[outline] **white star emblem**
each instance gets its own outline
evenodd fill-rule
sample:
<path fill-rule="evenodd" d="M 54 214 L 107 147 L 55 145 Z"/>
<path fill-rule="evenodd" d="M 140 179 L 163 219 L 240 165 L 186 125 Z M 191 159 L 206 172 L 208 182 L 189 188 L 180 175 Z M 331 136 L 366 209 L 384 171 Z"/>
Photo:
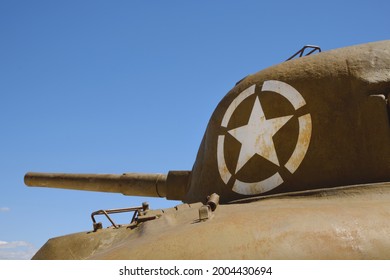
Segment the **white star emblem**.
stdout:
<path fill-rule="evenodd" d="M 234 192 L 245 195 L 255 195 L 267 192 L 283 184 L 284 180 L 278 170 L 273 175 L 256 182 L 252 176 L 244 179 L 239 179 L 236 175 L 255 155 L 259 155 L 280 168 L 284 168 L 292 174 L 296 171 L 304 159 L 310 143 L 312 128 L 312 122 L 310 113 L 302 115 L 296 115 L 299 128 L 297 142 L 295 148 L 290 157 L 284 164 L 279 162 L 274 143 L 273 137 L 294 115 L 284 116 L 271 119 L 266 119 L 259 97 L 256 96 L 250 116 L 247 124 L 239 127 L 228 130 L 227 133 L 239 141 L 241 145 L 234 173 L 228 167 L 225 158 L 225 139 L 227 135 L 225 133 L 218 135 L 217 144 L 217 162 L 218 170 L 222 180 L 226 185 L 231 184 Z M 303 97 L 295 88 L 288 84 L 281 81 L 273 80 L 268 80 L 263 83 L 261 91 L 269 91 L 280 95 L 288 100 L 296 111 L 307 104 Z M 235 97 L 226 110 L 221 122 L 221 127 L 227 128 L 232 117 L 235 111 L 243 101 L 256 93 L 256 85 L 254 84 L 243 91 Z M 262 169 L 253 165 L 252 167 L 258 168 L 258 172 L 261 173 Z"/>
<path fill-rule="evenodd" d="M 292 117 L 292 115 L 270 119 L 266 119 L 259 99 L 256 97 L 248 123 L 243 126 L 229 130 L 228 132 L 241 143 L 241 147 L 235 173 L 237 173 L 256 153 L 276 165 L 280 166 L 273 141 L 273 137 Z"/>

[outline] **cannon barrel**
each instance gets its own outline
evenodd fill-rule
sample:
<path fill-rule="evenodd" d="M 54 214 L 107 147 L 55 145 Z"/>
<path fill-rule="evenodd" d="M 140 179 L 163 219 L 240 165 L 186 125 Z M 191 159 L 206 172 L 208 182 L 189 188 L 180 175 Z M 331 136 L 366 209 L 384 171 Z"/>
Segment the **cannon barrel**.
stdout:
<path fill-rule="evenodd" d="M 67 189 L 103 192 L 120 193 L 131 196 L 165 197 L 171 200 L 183 200 L 186 193 L 190 174 L 190 171 L 169 171 L 168 174 L 155 174 L 135 173 L 113 174 L 79 174 L 57 173 L 42 173 L 30 172 L 25 175 L 24 181 L 27 186 L 32 186 Z"/>

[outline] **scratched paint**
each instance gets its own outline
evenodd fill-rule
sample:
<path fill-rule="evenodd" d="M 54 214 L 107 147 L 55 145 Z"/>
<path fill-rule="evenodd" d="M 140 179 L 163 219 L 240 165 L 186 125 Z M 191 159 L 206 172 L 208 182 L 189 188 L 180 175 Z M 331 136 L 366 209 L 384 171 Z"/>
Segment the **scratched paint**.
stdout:
<path fill-rule="evenodd" d="M 248 123 L 242 126 L 230 129 L 228 133 L 238 141 L 241 145 L 234 171 L 228 169 L 225 157 L 225 135 L 219 135 L 217 146 L 217 161 L 219 173 L 224 183 L 227 184 L 234 175 L 247 165 L 248 162 L 256 155 L 260 156 L 276 166 L 281 167 L 273 139 L 273 136 L 285 125 L 289 122 L 293 115 L 283 116 L 270 119 L 266 118 L 262 105 L 258 97 L 256 97 L 249 117 Z M 308 149 L 311 137 L 312 125 L 310 113 L 298 117 L 299 129 L 299 134 L 295 148 L 291 156 L 284 166 L 290 173 L 294 173 L 298 169 L 304 158 Z M 284 181 L 279 172 L 275 172 L 274 174 L 263 180 L 255 182 L 248 177 L 248 181 L 240 180 L 235 178 L 232 189 L 234 192 L 246 195 L 254 195 L 263 193 L 271 190 L 281 185 Z M 306 105 L 305 101 L 301 94 L 289 84 L 280 81 L 272 80 L 263 82 L 262 91 L 271 91 L 282 96 L 288 100 L 296 110 Z M 254 94 L 256 85 L 252 85 L 240 93 L 232 102 L 226 111 L 221 123 L 222 127 L 227 128 L 230 120 L 235 111 L 242 102 Z"/>

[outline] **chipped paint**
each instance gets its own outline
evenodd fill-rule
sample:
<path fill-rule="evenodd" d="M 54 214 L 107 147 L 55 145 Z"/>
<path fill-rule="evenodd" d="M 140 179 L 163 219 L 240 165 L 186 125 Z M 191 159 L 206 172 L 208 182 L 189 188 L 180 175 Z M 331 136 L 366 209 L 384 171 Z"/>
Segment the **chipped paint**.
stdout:
<path fill-rule="evenodd" d="M 241 170 L 255 155 L 259 155 L 277 167 L 281 166 L 273 140 L 273 136 L 285 125 L 289 122 L 293 115 L 283 116 L 270 119 L 266 118 L 261 102 L 256 96 L 249 118 L 248 123 L 242 126 L 230 129 L 227 133 L 241 143 L 234 172 L 228 169 L 225 159 L 225 135 L 219 135 L 217 143 L 217 161 L 219 173 L 223 182 L 227 184 L 231 178 Z M 294 173 L 298 168 L 302 162 L 308 149 L 311 137 L 312 125 L 310 113 L 298 117 L 299 129 L 299 134 L 295 148 L 290 158 L 284 166 L 290 173 Z M 279 172 L 275 172 L 274 174 L 262 180 L 255 182 L 250 177 L 247 182 L 235 178 L 232 189 L 234 192 L 246 195 L 254 195 L 266 192 L 280 186 L 284 181 Z M 280 81 L 270 80 L 263 83 L 261 91 L 271 91 L 281 95 L 289 101 L 296 110 L 306 105 L 306 102 L 300 93 L 294 88 L 288 84 Z M 220 126 L 227 128 L 230 120 L 235 111 L 242 102 L 254 94 L 256 85 L 252 85 L 240 93 L 231 103 L 226 111 Z"/>

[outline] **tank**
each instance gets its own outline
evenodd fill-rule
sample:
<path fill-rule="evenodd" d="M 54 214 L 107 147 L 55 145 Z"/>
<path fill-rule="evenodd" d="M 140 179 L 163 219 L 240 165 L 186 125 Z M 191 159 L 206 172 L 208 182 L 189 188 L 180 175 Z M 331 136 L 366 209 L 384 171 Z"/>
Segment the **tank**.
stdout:
<path fill-rule="evenodd" d="M 118 193 L 133 196 L 163 197 L 184 202 L 175 207 L 166 209 L 154 209 L 146 203 L 136 207 L 120 209 L 97 210 L 91 214 L 92 225 L 89 230 L 50 239 L 35 255 L 33 259 L 278 259 L 390 259 L 390 107 L 389 103 L 390 83 L 390 41 L 381 41 L 322 52 L 315 46 L 307 46 L 286 61 L 243 78 L 220 101 L 210 119 L 192 169 L 187 171 L 171 171 L 167 174 L 86 174 L 26 173 L 25 184 L 31 186 Z M 122 212 L 131 212 L 128 224 L 116 224 L 113 215 Z M 105 215 L 110 226 L 105 227 L 94 218 L 98 215 Z"/>

